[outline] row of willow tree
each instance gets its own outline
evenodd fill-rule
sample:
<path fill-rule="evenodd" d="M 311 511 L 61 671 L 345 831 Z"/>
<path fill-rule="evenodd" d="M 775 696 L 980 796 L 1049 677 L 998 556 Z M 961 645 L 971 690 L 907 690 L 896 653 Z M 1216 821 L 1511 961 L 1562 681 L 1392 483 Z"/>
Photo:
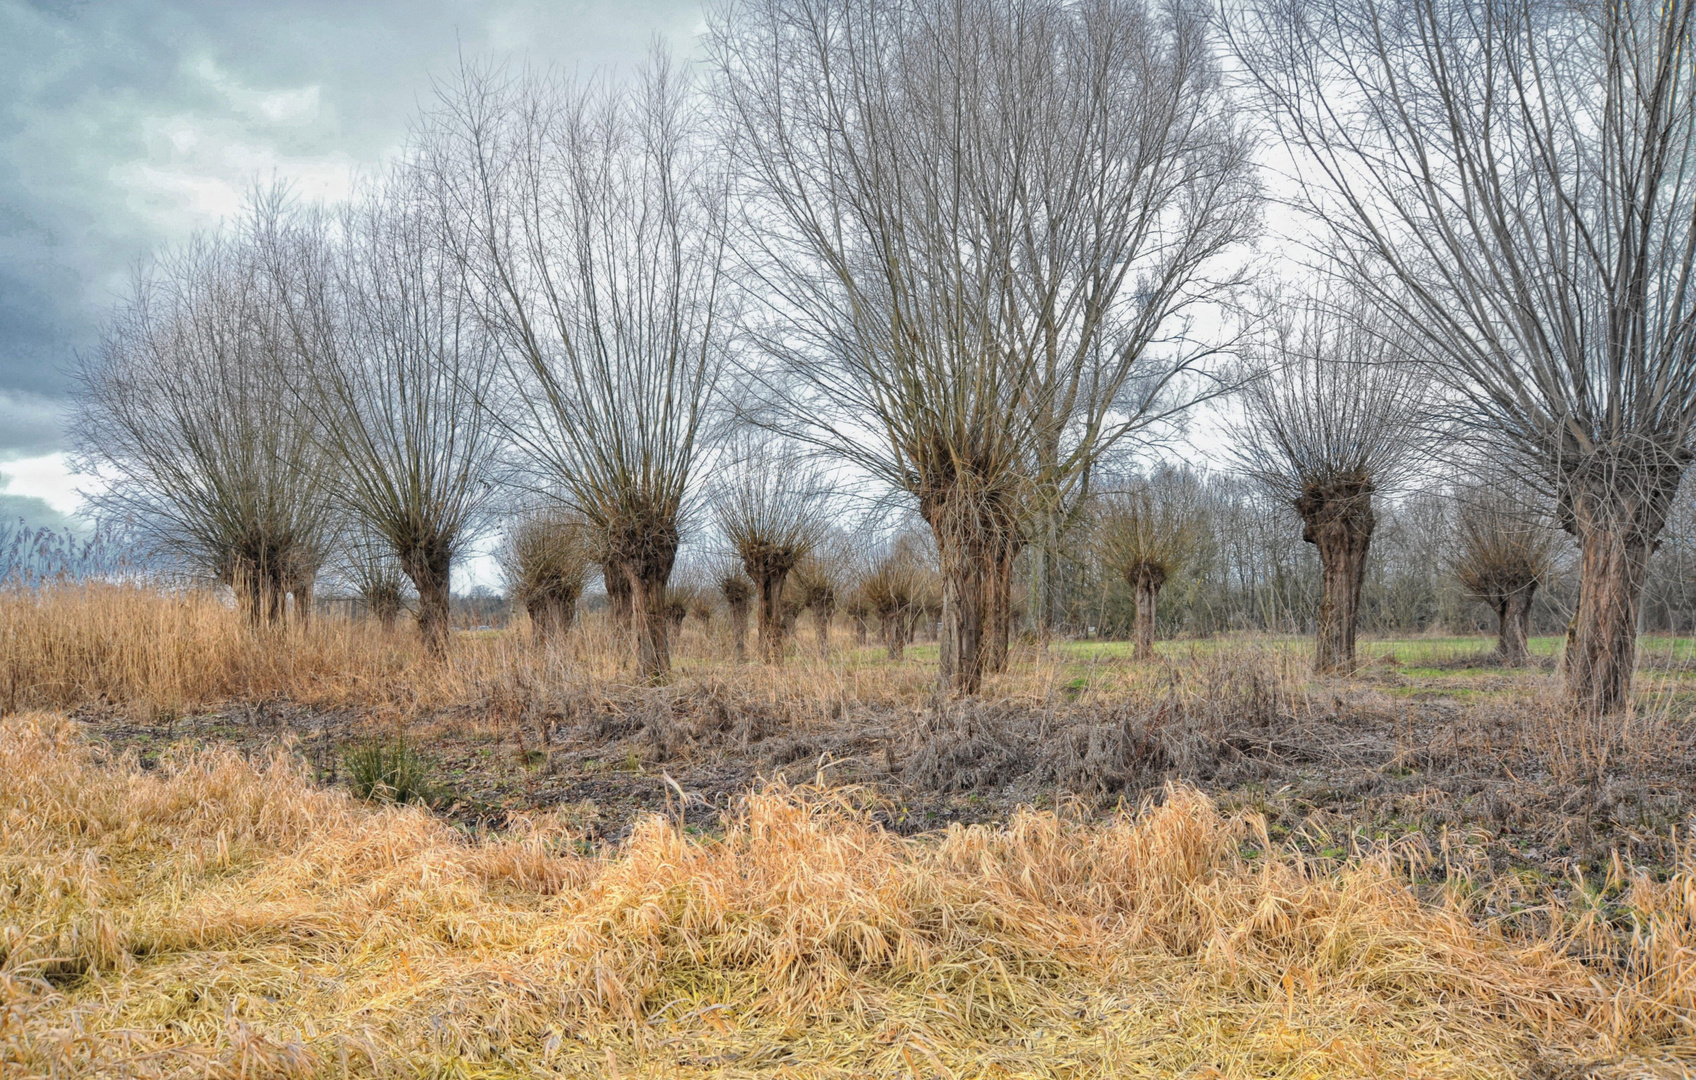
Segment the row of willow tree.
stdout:
<path fill-rule="evenodd" d="M 448 573 L 497 506 L 560 518 L 590 546 L 647 677 L 667 672 L 673 566 L 689 528 L 717 528 L 739 554 L 764 625 L 779 626 L 794 552 L 762 539 L 821 477 L 900 501 L 925 524 L 935 556 L 942 683 L 966 694 L 1004 665 L 1019 606 L 1046 633 L 1063 607 L 1059 582 L 1080 521 L 1165 514 L 1148 495 L 1112 490 L 1119 455 L 1207 399 L 1241 389 L 1231 449 L 1240 472 L 1297 514 L 1319 563 L 1319 666 L 1351 664 L 1380 494 L 1445 460 L 1508 501 L 1472 518 L 1485 532 L 1553 523 L 1578 541 L 1577 585 L 1563 670 L 1574 707 L 1602 715 L 1626 700 L 1648 567 L 1689 460 L 1696 409 L 1696 176 L 1686 168 L 1696 124 L 1695 0 L 1550 5 L 1539 0 L 1242 0 L 1222 10 L 1132 0 L 726 0 L 710 16 L 700 73 L 656 57 L 637 78 L 582 80 L 470 64 L 439 90 L 393 169 L 336 208 L 257 196 L 240 223 L 158 258 L 111 320 L 105 346 L 85 367 L 79 419 L 83 464 L 111 481 L 103 502 L 159 546 L 229 582 L 257 622 L 279 618 L 289 593 L 308 611 L 312 582 L 338 551 L 373 552 L 413 583 L 425 640 L 445 650 Z M 1257 255 L 1266 168 L 1292 231 L 1271 255 Z M 1251 269 L 1304 284 L 1258 305 L 1244 298 Z M 1132 572 L 1150 614 L 1163 578 L 1151 564 Z M 684 513 L 706 491 L 712 515 Z"/>

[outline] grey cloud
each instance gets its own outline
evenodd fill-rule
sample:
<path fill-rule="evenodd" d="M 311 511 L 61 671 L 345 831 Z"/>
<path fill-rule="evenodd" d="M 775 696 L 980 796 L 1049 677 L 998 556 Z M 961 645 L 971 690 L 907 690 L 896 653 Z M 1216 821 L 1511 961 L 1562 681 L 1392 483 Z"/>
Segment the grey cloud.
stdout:
<path fill-rule="evenodd" d="M 47 453 L 65 446 L 57 418 L 75 358 L 96 346 L 100 315 L 122 292 L 130 271 L 148 251 L 215 223 L 249 185 L 282 176 L 308 195 L 335 190 L 357 171 L 372 169 L 399 147 L 433 76 L 449 76 L 461 52 L 586 68 L 639 61 L 657 35 L 687 53 L 702 20 L 699 0 L 586 0 L 582 3 L 439 0 L 354 4 L 312 0 L 265 4 L 155 0 L 47 3 L 0 0 L 0 457 Z"/>

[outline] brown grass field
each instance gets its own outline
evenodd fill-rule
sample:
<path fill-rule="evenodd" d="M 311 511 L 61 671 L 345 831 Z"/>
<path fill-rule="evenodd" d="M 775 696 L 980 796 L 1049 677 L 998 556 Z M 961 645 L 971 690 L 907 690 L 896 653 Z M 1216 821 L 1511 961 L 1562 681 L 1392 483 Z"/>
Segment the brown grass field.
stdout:
<path fill-rule="evenodd" d="M 829 658 L 818 658 L 808 626 L 783 668 L 735 664 L 720 628 L 685 624 L 670 684 L 638 687 L 592 620 L 562 649 L 539 655 L 520 629 L 459 634 L 447 664 L 430 662 L 411 635 L 329 618 L 304 631 L 256 635 L 214 597 L 95 585 L 0 594 L 0 1077 L 974 1077 L 1689 1076 L 1696 1070 L 1696 684 L 1677 643 L 1647 654 L 1635 709 L 1602 729 L 1563 720 L 1551 671 L 1492 669 L 1475 643 L 1375 642 L 1356 677 L 1311 681 L 1301 643 L 1267 638 L 1168 644 L 1161 662 L 1140 665 L 1098 645 L 1027 647 L 979 700 L 937 701 L 926 647 L 897 663 L 839 633 Z M 349 791 L 361 748 L 400 743 L 428 769 L 427 805 L 358 800 Z"/>

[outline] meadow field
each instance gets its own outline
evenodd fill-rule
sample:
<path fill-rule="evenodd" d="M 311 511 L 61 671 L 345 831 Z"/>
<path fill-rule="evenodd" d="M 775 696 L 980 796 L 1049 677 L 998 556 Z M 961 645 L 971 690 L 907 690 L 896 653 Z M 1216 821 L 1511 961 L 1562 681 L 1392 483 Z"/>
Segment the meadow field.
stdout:
<path fill-rule="evenodd" d="M 840 628 L 824 656 L 804 626 L 782 667 L 736 663 L 722 627 L 685 622 L 667 685 L 636 685 L 592 617 L 551 651 L 533 648 L 523 627 L 459 634 L 445 663 L 430 659 L 412 635 L 346 619 L 256 634 L 215 597 L 78 585 L 0 597 L 0 1067 L 7 1076 L 220 1077 L 484 1077 L 1687 1076 L 1696 1065 L 1696 848 L 1688 838 L 1696 782 L 1686 641 L 1648 641 L 1636 708 L 1607 728 L 1560 719 L 1551 667 L 1490 668 L 1483 639 L 1371 640 L 1356 676 L 1312 680 L 1302 641 L 1264 636 L 1164 643 L 1159 661 L 1137 664 L 1110 642 L 1028 644 L 979 699 L 937 698 L 932 647 L 917 643 L 897 662 Z"/>

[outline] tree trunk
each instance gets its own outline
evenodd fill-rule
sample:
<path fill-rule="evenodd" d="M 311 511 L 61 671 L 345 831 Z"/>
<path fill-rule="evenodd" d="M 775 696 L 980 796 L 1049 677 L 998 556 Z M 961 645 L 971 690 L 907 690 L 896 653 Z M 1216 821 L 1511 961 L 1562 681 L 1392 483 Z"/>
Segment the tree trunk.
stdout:
<path fill-rule="evenodd" d="M 1371 537 L 1375 524 L 1371 501 L 1373 486 L 1367 481 L 1350 481 L 1322 487 L 1310 486 L 1294 503 L 1305 524 L 1303 540 L 1316 545 L 1322 566 L 1323 591 L 1318 616 L 1315 671 L 1320 674 L 1347 673 L 1354 671 L 1359 607 Z"/>
<path fill-rule="evenodd" d="M 1579 594 L 1563 662 L 1568 699 L 1580 714 L 1597 718 L 1622 708 L 1627 701 L 1635 663 L 1638 612 L 1652 545 L 1626 532 L 1596 528 L 1582 536 Z"/>
<path fill-rule="evenodd" d="M 647 565 L 625 564 L 630 594 L 630 625 L 635 637 L 635 647 L 638 673 L 646 681 L 661 682 L 670 672 L 669 633 L 670 618 L 666 594 L 670 570 L 670 559 L 665 559 L 662 564 Z"/>
<path fill-rule="evenodd" d="M 264 598 L 263 579 L 256 569 L 244 560 L 236 558 L 230 567 L 228 581 L 234 595 L 238 609 L 252 628 L 257 629 L 262 625 L 264 614 Z"/>
<path fill-rule="evenodd" d="M 1536 586 L 1534 582 L 1527 586 L 1504 594 L 1496 605 L 1498 617 L 1498 637 L 1497 656 L 1502 666 L 1515 667 L 1524 666 L 1529 660 L 1528 636 L 1531 605 Z"/>
<path fill-rule="evenodd" d="M 816 631 L 819 654 L 822 659 L 829 656 L 829 637 L 834 608 L 832 604 L 817 600 L 812 607 L 812 612 Z"/>
<path fill-rule="evenodd" d="M 1009 543 L 994 556 L 992 567 L 985 580 L 985 592 L 984 669 L 986 673 L 1000 673 L 1005 671 L 1008 664 L 1013 621 L 1012 587 L 1012 572 L 1018 549 Z"/>
<path fill-rule="evenodd" d="M 787 568 L 774 568 L 766 567 L 748 571 L 755 582 L 757 595 L 757 632 L 762 661 L 772 665 L 782 664 L 785 644 L 787 616 L 783 606 L 783 595 L 788 573 Z"/>
<path fill-rule="evenodd" d="M 304 631 L 310 628 L 312 620 L 312 604 L 313 584 L 310 578 L 295 582 L 292 592 L 293 605 L 297 622 L 300 628 Z"/>
<path fill-rule="evenodd" d="M 867 619 L 863 612 L 852 616 L 854 640 L 856 647 L 865 647 L 868 643 L 868 632 Z"/>
<path fill-rule="evenodd" d="M 445 559 L 411 562 L 404 567 L 418 592 L 417 624 L 424 646 L 433 657 L 442 658 L 447 654 L 450 635 L 450 608 L 449 567 Z"/>
<path fill-rule="evenodd" d="M 942 610 L 939 631 L 939 678 L 942 686 L 959 695 L 975 695 L 980 690 L 984 673 L 985 651 L 983 647 L 985 579 L 993 570 L 993 563 L 965 544 L 955 541 L 943 541 L 939 536 L 939 546 L 942 550 Z"/>
<path fill-rule="evenodd" d="M 630 634 L 633 629 L 633 602 L 632 587 L 624 566 L 619 560 L 608 558 L 602 562 L 603 580 L 607 596 L 610 622 L 615 634 Z"/>
<path fill-rule="evenodd" d="M 1052 637 L 1054 622 L 1052 607 L 1054 590 L 1051 567 L 1054 561 L 1050 555 L 1050 546 L 1046 522 L 1041 525 L 1037 541 L 1032 547 L 1027 592 L 1028 615 L 1032 632 L 1039 641 L 1046 643 Z"/>
<path fill-rule="evenodd" d="M 1563 667 L 1569 703 L 1578 714 L 1596 719 L 1626 706 L 1634 671 L 1639 609 L 1651 555 L 1681 481 L 1689 455 L 1681 451 L 1651 461 L 1592 459 L 1566 480 L 1557 503 L 1565 526 L 1579 541 L 1581 554 L 1578 604 L 1570 627 Z"/>
<path fill-rule="evenodd" d="M 283 623 L 286 594 L 280 584 L 267 574 L 263 579 L 263 591 L 264 623 L 270 627 L 278 627 Z"/>
<path fill-rule="evenodd" d="M 744 600 L 739 603 L 729 603 L 729 617 L 733 639 L 735 658 L 740 662 L 746 659 L 746 647 L 748 612 L 748 603 Z"/>
<path fill-rule="evenodd" d="M 1158 594 L 1164 583 L 1165 574 L 1156 568 L 1146 567 L 1134 575 L 1133 584 L 1136 596 L 1135 629 L 1135 658 L 1142 661 L 1152 661 L 1157 657 L 1154 649 Z"/>
<path fill-rule="evenodd" d="M 903 659 L 907 633 L 903 614 L 898 610 L 890 610 L 880 614 L 881 633 L 886 647 L 888 660 L 899 661 Z"/>
<path fill-rule="evenodd" d="M 537 646 L 544 647 L 564 637 L 575 620 L 576 598 L 536 593 L 526 600 L 526 609 L 531 621 L 533 638 Z"/>

